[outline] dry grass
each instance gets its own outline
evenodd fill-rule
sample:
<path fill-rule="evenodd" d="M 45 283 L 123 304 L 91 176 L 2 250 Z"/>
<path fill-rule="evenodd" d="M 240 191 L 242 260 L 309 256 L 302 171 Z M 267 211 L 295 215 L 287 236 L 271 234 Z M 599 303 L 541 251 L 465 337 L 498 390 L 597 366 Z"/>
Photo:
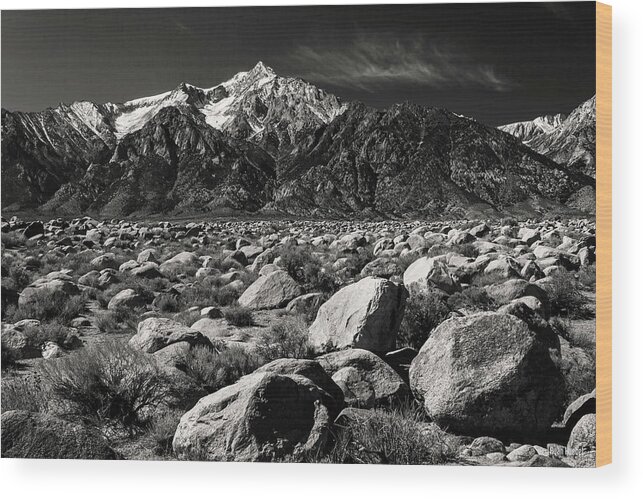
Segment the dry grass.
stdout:
<path fill-rule="evenodd" d="M 81 315 L 85 312 L 85 297 L 81 295 L 71 296 L 67 296 L 61 293 L 53 293 L 45 290 L 41 290 L 35 293 L 35 296 L 29 304 L 13 309 L 11 314 L 7 313 L 6 320 L 10 322 L 15 322 L 25 319 L 36 319 L 44 322 L 49 321 L 57 321 L 67 325 L 72 319 Z"/>
<path fill-rule="evenodd" d="M 591 265 L 582 267 L 578 272 L 578 280 L 581 285 L 587 290 L 592 291 L 596 291 L 596 268 L 595 263 Z"/>
<path fill-rule="evenodd" d="M 114 310 L 103 310 L 97 311 L 94 315 L 94 324 L 98 327 L 101 332 L 109 334 L 118 333 L 125 331 L 135 331 L 141 315 L 144 311 L 137 309 L 132 309 L 124 307 L 119 307 Z"/>
<path fill-rule="evenodd" d="M 196 282 L 182 293 L 180 299 L 184 307 L 196 306 L 200 308 L 211 306 L 228 306 L 233 304 L 240 295 L 239 291 L 225 287 L 221 288 L 216 285 L 216 278 L 211 279 L 207 278 L 202 282 Z"/>
<path fill-rule="evenodd" d="M 236 382 L 241 377 L 254 371 L 262 364 L 257 355 L 249 353 L 241 347 L 233 346 L 228 346 L 220 348 L 196 347 L 190 349 L 182 359 L 182 367 L 186 374 L 211 393 Z"/>
<path fill-rule="evenodd" d="M 425 292 L 413 291 L 407 300 L 404 314 L 397 338 L 398 347 L 410 347 L 419 350 L 429 337 L 432 330 L 445 320 L 450 311 L 443 298 L 437 293 L 430 291 Z"/>
<path fill-rule="evenodd" d="M 151 357 L 120 342 L 114 340 L 90 346 L 64 357 L 42 364 L 39 371 L 44 382 L 49 388 L 53 396 L 65 406 L 67 415 L 80 418 L 86 422 L 97 425 L 106 425 L 125 428 L 130 433 L 146 424 L 146 413 L 162 402 L 167 394 L 167 385 L 166 381 Z"/>
<path fill-rule="evenodd" d="M 46 412 L 50 395 L 39 379 L 35 379 L 31 377 L 15 377 L 2 380 L 1 392 L 1 408 L 2 412 L 14 410 L 23 410 L 33 412 Z"/>
<path fill-rule="evenodd" d="M 170 411 L 164 411 L 152 420 L 147 430 L 147 434 L 154 446 L 153 450 L 156 455 L 170 458 L 173 454 L 172 441 L 181 417 L 184 411 L 176 410 Z"/>
<path fill-rule="evenodd" d="M 280 321 L 261 333 L 257 340 L 257 352 L 266 363 L 281 358 L 292 358 L 299 359 L 312 358 L 314 353 L 308 339 L 308 323 L 303 317 L 297 315 L 293 316 L 285 316 Z"/>
<path fill-rule="evenodd" d="M 587 317 L 591 315 L 587 306 L 587 300 L 579 290 L 580 284 L 572 272 L 555 272 L 551 277 L 552 281 L 546 286 L 552 309 L 552 313 L 565 317 L 574 319 Z"/>
<path fill-rule="evenodd" d="M 496 310 L 499 306 L 491 296 L 483 289 L 476 286 L 470 286 L 459 292 L 455 293 L 448 298 L 447 303 L 452 310 L 465 309 L 473 309 L 483 311 L 491 311 Z"/>
<path fill-rule="evenodd" d="M 310 248 L 305 248 L 296 246 L 282 248 L 279 254 L 282 260 L 282 265 L 292 278 L 296 281 L 304 288 L 305 292 L 320 292 L 330 294 L 334 293 L 341 286 L 341 282 L 336 275 L 330 268 L 325 266 L 319 257 L 311 252 Z M 362 268 L 369 262 L 364 262 L 361 266 Z"/>
<path fill-rule="evenodd" d="M 449 442 L 448 435 L 425 421 L 420 409 L 399 409 L 390 411 L 381 409 L 376 409 L 368 412 L 368 417 L 360 417 L 339 428 L 334 443 L 329 453 L 320 459 L 313 457 L 308 459 L 315 462 L 326 462 L 344 464 L 370 464 L 429 465 L 444 464 L 455 460 L 456 447 Z"/>
<path fill-rule="evenodd" d="M 10 249 L 20 248 L 26 244 L 27 238 L 21 233 L 14 231 L 13 232 L 1 233 L 1 243 L 3 248 Z"/>
<path fill-rule="evenodd" d="M 50 341 L 62 346 L 69 335 L 69 329 L 64 325 L 54 321 L 55 322 L 44 322 L 37 326 L 26 326 L 23 331 L 29 339 L 30 344 L 36 347 L 40 347 L 45 343 Z"/>
<path fill-rule="evenodd" d="M 254 325 L 254 320 L 252 310 L 242 306 L 237 305 L 233 305 L 222 309 L 223 315 L 227 322 L 238 327 L 246 327 Z"/>

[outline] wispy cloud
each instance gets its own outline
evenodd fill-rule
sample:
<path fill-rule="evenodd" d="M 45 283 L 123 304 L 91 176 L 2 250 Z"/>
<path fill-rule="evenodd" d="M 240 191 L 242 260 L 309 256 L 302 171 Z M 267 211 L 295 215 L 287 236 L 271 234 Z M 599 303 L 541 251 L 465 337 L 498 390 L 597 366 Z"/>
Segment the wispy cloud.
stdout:
<path fill-rule="evenodd" d="M 480 86 L 499 91 L 507 90 L 512 84 L 496 73 L 495 69 L 490 65 L 478 62 L 450 47 L 426 41 L 420 37 L 404 40 L 397 39 L 392 42 L 388 37 L 374 38 L 361 37 L 344 48 L 320 49 L 309 46 L 301 46 L 292 51 L 291 58 L 299 67 L 304 68 L 304 77 L 313 80 L 330 83 L 340 86 L 354 86 L 369 91 L 374 91 L 378 85 L 389 83 L 414 83 L 438 87 L 447 85 L 472 86 Z"/>

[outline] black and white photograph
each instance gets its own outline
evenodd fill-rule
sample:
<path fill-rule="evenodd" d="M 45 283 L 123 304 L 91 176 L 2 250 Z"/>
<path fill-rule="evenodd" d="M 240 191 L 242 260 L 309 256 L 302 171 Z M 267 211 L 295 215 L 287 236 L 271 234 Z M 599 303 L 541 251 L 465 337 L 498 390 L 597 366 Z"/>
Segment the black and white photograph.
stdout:
<path fill-rule="evenodd" d="M 50 459 L 589 468 L 597 465 L 597 182 L 600 168 L 597 151 L 597 2 L 336 5 L 105 9 L 3 10 L 1 14 L 1 313 L 1 458 Z"/>

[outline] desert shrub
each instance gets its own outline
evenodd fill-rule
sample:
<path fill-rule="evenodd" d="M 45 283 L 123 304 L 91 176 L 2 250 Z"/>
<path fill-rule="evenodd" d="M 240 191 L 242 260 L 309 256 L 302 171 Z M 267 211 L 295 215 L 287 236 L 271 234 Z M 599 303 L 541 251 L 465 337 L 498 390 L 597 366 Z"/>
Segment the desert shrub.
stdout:
<path fill-rule="evenodd" d="M 252 310 L 242 306 L 236 305 L 225 307 L 222 311 L 224 317 L 228 323 L 239 327 L 243 327 L 252 326 L 254 322 Z"/>
<path fill-rule="evenodd" d="M 547 289 L 552 309 L 552 313 L 572 318 L 581 318 L 587 315 L 586 300 L 578 289 L 579 285 L 573 273 L 561 271 L 551 275 L 551 282 L 547 285 Z"/>
<path fill-rule="evenodd" d="M 506 226 L 515 227 L 519 226 L 519 222 L 514 218 L 512 217 L 509 217 L 505 218 L 501 218 L 499 222 L 500 226 Z"/>
<path fill-rule="evenodd" d="M 408 346 L 419 350 L 429 337 L 432 330 L 445 320 L 450 311 L 442 296 L 434 291 L 424 291 L 412 290 L 407 302 L 404 314 L 397 337 L 398 346 L 403 347 Z"/>
<path fill-rule="evenodd" d="M 187 307 L 196 306 L 200 308 L 208 306 L 228 306 L 233 304 L 240 295 L 239 291 L 227 287 L 220 288 L 213 285 L 214 280 L 209 280 L 201 283 L 198 282 L 187 288 L 181 293 L 181 302 Z"/>
<path fill-rule="evenodd" d="M 481 288 L 485 286 L 496 284 L 506 281 L 508 278 L 503 276 L 497 272 L 490 273 L 478 273 L 474 275 L 471 279 L 471 285 Z"/>
<path fill-rule="evenodd" d="M 260 358 L 256 355 L 248 352 L 241 347 L 233 346 L 217 347 L 216 344 L 214 349 L 202 346 L 191 348 L 184 356 L 181 361 L 183 370 L 198 383 L 211 393 L 236 382 L 241 377 L 254 371 L 261 365 Z"/>
<path fill-rule="evenodd" d="M 120 292 L 127 289 L 131 289 L 140 294 L 147 296 L 151 299 L 154 291 L 159 292 L 165 290 L 168 284 L 167 280 L 161 278 L 149 279 L 128 275 L 122 277 L 120 282 L 110 285 L 104 292 L 104 296 L 106 301 L 110 300 Z"/>
<path fill-rule="evenodd" d="M 579 330 L 574 327 L 574 322 L 568 317 L 553 316 L 549 321 L 549 323 L 557 334 L 567 341 L 572 347 L 577 347 L 583 349 L 591 355 L 594 356 L 595 352 L 595 334 L 587 334 L 587 331 Z"/>
<path fill-rule="evenodd" d="M 171 318 L 177 322 L 181 323 L 189 327 L 193 325 L 197 321 L 202 318 L 199 310 L 187 310 L 171 315 Z"/>
<path fill-rule="evenodd" d="M 476 286 L 470 286 L 459 292 L 455 293 L 448 298 L 447 303 L 452 310 L 467 309 L 477 309 L 483 311 L 492 311 L 497 309 L 499 305 L 495 301 L 485 290 Z"/>
<path fill-rule="evenodd" d="M 13 232 L 1 233 L 0 237 L 2 246 L 7 249 L 11 249 L 18 248 L 25 245 L 27 240 L 25 236 L 21 233 L 15 231 L 11 231 Z"/>
<path fill-rule="evenodd" d="M 131 309 L 127 307 L 118 307 L 117 309 L 109 310 L 101 310 L 94 313 L 94 323 L 103 333 L 113 333 L 136 330 L 142 310 L 135 309 Z"/>
<path fill-rule="evenodd" d="M 18 359 L 15 352 L 3 346 L 0 350 L 0 367 L 2 371 L 9 370 L 17 366 L 18 364 Z"/>
<path fill-rule="evenodd" d="M 397 263 L 403 273 L 411 264 L 423 256 L 416 253 L 407 253 L 397 258 Z"/>
<path fill-rule="evenodd" d="M 581 285 L 587 290 L 596 291 L 596 268 L 595 264 L 587 266 L 583 266 L 578 272 L 578 280 Z"/>
<path fill-rule="evenodd" d="M 48 395 L 46 389 L 39 381 L 32 378 L 22 377 L 16 377 L 9 379 L 3 379 L 0 392 L 1 396 L 1 408 L 2 412 L 14 410 L 23 410 L 33 412 L 42 412 L 46 411 L 48 404 Z"/>
<path fill-rule="evenodd" d="M 280 253 L 282 264 L 291 277 L 301 285 L 306 292 L 310 292 L 317 291 L 325 293 L 334 293 L 340 285 L 334 273 L 325 268 L 321 260 L 316 255 L 312 254 L 309 248 L 298 247 L 284 247 Z"/>
<path fill-rule="evenodd" d="M 297 315 L 293 316 L 286 316 L 266 330 L 262 331 L 259 336 L 257 342 L 257 353 L 267 362 L 282 358 L 293 358 L 300 359 L 311 358 L 314 354 L 308 338 L 308 324 L 303 317 Z"/>
<path fill-rule="evenodd" d="M 185 411 L 179 410 L 172 410 L 170 411 L 164 411 L 156 416 L 151 422 L 147 432 L 153 443 L 153 450 L 156 455 L 161 456 L 171 456 L 173 452 L 172 442 L 181 417 Z"/>
<path fill-rule="evenodd" d="M 444 244 L 436 244 L 432 246 L 431 246 L 428 251 L 426 255 L 426 256 L 433 257 L 443 255 L 452 251 L 452 246 L 448 246 Z"/>
<path fill-rule="evenodd" d="M 455 253 L 461 254 L 463 256 L 471 258 L 476 258 L 479 256 L 479 252 L 470 242 L 465 244 L 459 244 L 451 246 L 451 251 Z"/>
<path fill-rule="evenodd" d="M 32 279 L 30 274 L 21 263 L 13 261 L 9 268 L 7 277 L 3 277 L 3 283 L 6 287 L 20 291 L 21 291 L 31 283 Z"/>
<path fill-rule="evenodd" d="M 112 340 L 84 348 L 67 356 L 40 365 L 40 375 L 54 397 L 64 405 L 67 415 L 77 417 L 91 424 L 126 428 L 131 435 L 135 429 L 144 426 L 148 412 L 163 401 L 167 395 L 168 385 L 167 381 L 151 357 L 120 342 Z"/>
<path fill-rule="evenodd" d="M 72 320 L 85 312 L 85 301 L 84 297 L 80 295 L 72 296 L 67 296 L 61 293 L 53 293 L 46 290 L 40 290 L 35 293 L 34 299 L 27 304 L 16 309 L 8 320 L 12 322 L 16 322 L 23 319 L 36 319 L 44 322 L 53 321 L 57 321 L 65 324 Z"/>
<path fill-rule="evenodd" d="M 412 412 L 401 410 L 388 411 L 381 409 L 370 410 L 368 417 L 360 417 L 339 428 L 334 445 L 324 461 L 340 463 L 383 464 L 443 464 L 455 460 L 457 446 L 436 426 L 429 426 L 418 409 Z"/>
<path fill-rule="evenodd" d="M 156 306 L 161 312 L 172 313 L 178 312 L 181 308 L 180 300 L 178 296 L 167 293 L 157 296 L 154 302 Z"/>
<path fill-rule="evenodd" d="M 54 321 L 52 322 L 42 322 L 37 326 L 28 326 L 24 328 L 24 332 L 27 336 L 30 344 L 38 347 L 49 341 L 62 345 L 65 341 L 69 333 L 69 329 L 59 322 Z"/>

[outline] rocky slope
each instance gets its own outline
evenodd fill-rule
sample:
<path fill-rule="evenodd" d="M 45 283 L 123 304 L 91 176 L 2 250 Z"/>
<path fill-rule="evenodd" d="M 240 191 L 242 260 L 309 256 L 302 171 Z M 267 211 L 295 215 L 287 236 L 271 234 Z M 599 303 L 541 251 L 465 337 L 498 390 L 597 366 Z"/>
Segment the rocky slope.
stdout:
<path fill-rule="evenodd" d="M 497 130 L 445 110 L 402 104 L 380 112 L 362 105 L 353 105 L 321 132 L 313 144 L 300 150 L 280 163 L 274 206 L 287 211 L 337 214 L 373 210 L 381 214 L 408 215 L 412 214 L 465 216 L 472 207 L 488 213 L 495 208 L 503 208 L 541 196 L 561 203 L 588 181 L 583 176 L 567 174 L 559 165 L 541 156 Z"/>
<path fill-rule="evenodd" d="M 275 175 L 274 161 L 265 151 L 249 142 L 232 138 L 208 126 L 202 116 L 191 114 L 176 107 L 168 107 L 163 109 L 139 130 L 128 134 L 117 145 L 111 158 L 103 164 L 91 164 L 80 181 L 66 184 L 46 203 L 45 208 L 54 212 L 71 213 L 90 211 L 99 211 L 105 215 L 114 215 L 165 212 L 197 212 L 218 209 L 246 210 L 256 211 L 265 204 L 270 197 Z"/>
<path fill-rule="evenodd" d="M 591 116 L 579 108 L 557 127 L 555 119 L 540 124 L 540 132 L 525 146 L 507 134 L 444 110 L 401 104 L 379 112 L 358 103 L 346 103 L 301 79 L 281 77 L 261 63 L 215 87 L 203 89 L 184 83 L 168 92 L 119 104 L 79 102 L 35 113 L 2 112 L 2 201 L 4 209 L 43 208 L 50 212 L 71 214 L 87 211 L 107 216 L 158 213 L 277 211 L 297 215 L 347 215 L 375 213 L 388 216 L 483 213 L 491 214 L 516 205 L 559 205 L 592 182 L 590 168 L 577 166 L 593 137 L 586 131 Z M 535 153 L 530 147 L 550 157 Z"/>
<path fill-rule="evenodd" d="M 537 118 L 531 122 L 517 123 L 499 127 L 500 129 L 517 137 L 534 150 L 563 165 L 572 170 L 595 178 L 596 162 L 595 146 L 596 138 L 596 104 L 594 96 L 575 109 L 562 121 L 545 117 Z M 542 125 L 547 122 L 547 126 Z"/>

